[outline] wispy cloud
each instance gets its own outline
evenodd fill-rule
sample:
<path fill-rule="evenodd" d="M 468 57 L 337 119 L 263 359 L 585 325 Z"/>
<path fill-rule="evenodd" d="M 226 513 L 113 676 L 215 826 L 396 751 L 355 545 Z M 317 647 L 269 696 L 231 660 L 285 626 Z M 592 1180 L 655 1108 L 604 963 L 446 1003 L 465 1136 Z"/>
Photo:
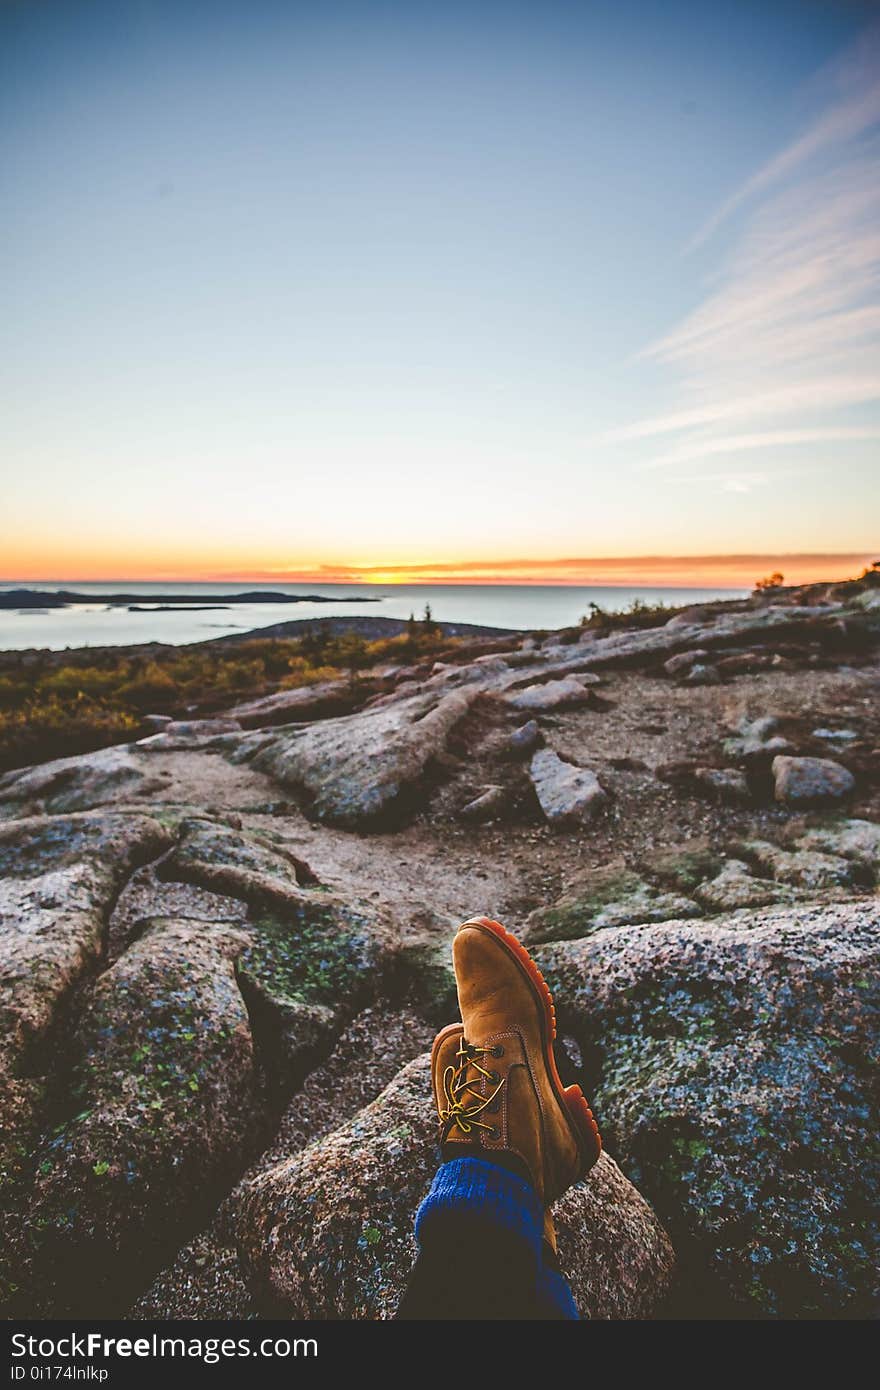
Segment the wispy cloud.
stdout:
<path fill-rule="evenodd" d="M 642 467 L 650 469 L 679 465 L 713 456 L 815 443 L 880 440 L 880 427 L 833 426 L 794 430 L 771 430 L 748 434 L 701 438 L 686 443 L 674 450 L 645 462 Z"/>
<path fill-rule="evenodd" d="M 880 428 L 848 422 L 846 412 L 880 403 L 880 25 L 876 25 L 825 76 L 833 95 L 805 131 L 734 193 L 696 236 L 700 244 L 737 214 L 736 232 L 704 300 L 680 323 L 639 355 L 676 371 L 679 397 L 671 410 L 606 432 L 605 443 L 681 435 L 681 444 L 645 465 L 659 467 L 744 451 L 880 438 Z"/>
<path fill-rule="evenodd" d="M 875 25 L 866 31 L 848 53 L 827 71 L 824 84 L 831 88 L 831 99 L 821 114 L 805 132 L 770 160 L 726 200 L 697 232 L 690 244 L 689 250 L 702 245 L 730 215 L 750 199 L 782 181 L 807 162 L 823 152 L 853 140 L 880 120 L 880 85 L 876 82 L 880 65 L 880 26 Z"/>

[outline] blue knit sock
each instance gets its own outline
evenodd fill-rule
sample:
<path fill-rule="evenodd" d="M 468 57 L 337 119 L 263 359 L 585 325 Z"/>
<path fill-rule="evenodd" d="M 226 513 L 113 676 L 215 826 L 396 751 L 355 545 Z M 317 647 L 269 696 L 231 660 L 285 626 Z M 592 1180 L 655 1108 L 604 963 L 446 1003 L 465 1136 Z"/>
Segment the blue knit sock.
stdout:
<path fill-rule="evenodd" d="M 421 1245 L 439 1228 L 445 1236 L 453 1226 L 471 1229 L 479 1225 L 519 1240 L 528 1246 L 537 1267 L 540 1263 L 543 1213 L 534 1188 L 510 1170 L 473 1157 L 465 1157 L 442 1164 L 435 1175 L 431 1188 L 416 1214 L 415 1234 Z"/>

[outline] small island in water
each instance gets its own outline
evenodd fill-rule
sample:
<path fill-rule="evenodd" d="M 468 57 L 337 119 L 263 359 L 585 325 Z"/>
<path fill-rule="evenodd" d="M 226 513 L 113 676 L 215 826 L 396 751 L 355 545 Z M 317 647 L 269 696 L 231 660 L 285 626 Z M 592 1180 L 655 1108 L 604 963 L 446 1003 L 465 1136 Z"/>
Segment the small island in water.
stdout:
<path fill-rule="evenodd" d="M 88 594 L 70 590 L 44 591 L 22 587 L 0 592 L 0 609 L 51 608 L 56 609 L 82 604 L 93 604 L 98 600 L 110 606 L 126 606 L 131 611 L 155 611 L 156 605 L 168 612 L 169 605 L 187 608 L 252 603 L 356 603 L 379 602 L 375 597 L 330 597 L 313 594 L 289 594 L 276 591 L 251 591 L 213 596 L 211 605 L 199 604 L 206 596 L 202 594 L 183 595 L 171 593 L 150 595 L 150 608 L 143 607 L 145 596 L 131 593 L 101 594 Z"/>

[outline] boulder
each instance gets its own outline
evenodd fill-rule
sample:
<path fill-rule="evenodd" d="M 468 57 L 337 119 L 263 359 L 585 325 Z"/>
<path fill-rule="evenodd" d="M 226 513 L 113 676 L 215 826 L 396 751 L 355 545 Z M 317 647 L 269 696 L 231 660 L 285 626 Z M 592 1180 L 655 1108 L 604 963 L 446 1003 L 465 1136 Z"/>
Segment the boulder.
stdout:
<path fill-rule="evenodd" d="M 585 673 L 580 676 L 570 676 L 540 684 L 533 684 L 505 695 L 505 702 L 514 709 L 520 711 L 546 712 L 579 706 L 590 703 L 592 697 L 588 685 L 598 683 L 598 677 Z"/>
<path fill-rule="evenodd" d="M 37 1290 L 50 1297 L 54 1315 L 119 1316 L 133 1295 L 208 1212 L 247 1157 L 257 1136 L 260 1094 L 247 1009 L 236 982 L 235 961 L 249 943 L 243 932 L 207 921 L 157 919 L 95 984 L 70 1044 L 75 1061 L 66 1117 L 38 1151 L 30 1220 L 36 1246 Z"/>
<path fill-rule="evenodd" d="M 436 1121 L 430 1096 L 430 1058 L 425 1055 L 408 1064 L 372 1104 L 318 1143 L 265 1171 L 238 1190 L 233 1216 L 240 1255 L 260 1298 L 287 1317 L 307 1319 L 370 1319 L 394 1317 L 416 1253 L 412 1232 L 414 1215 L 436 1168 Z M 606 1154 L 587 1177 L 554 1207 L 563 1272 L 569 1278 L 581 1315 L 594 1318 L 642 1318 L 657 1310 L 669 1288 L 675 1261 L 670 1243 L 651 1210 Z"/>
<path fill-rule="evenodd" d="M 277 779 L 282 785 L 302 791 L 309 814 L 321 821 L 350 828 L 373 828 L 391 818 L 400 819 L 420 808 L 428 796 L 430 766 L 445 750 L 450 738 L 481 692 L 478 681 L 447 694 L 428 693 L 400 698 L 386 698 L 355 714 L 280 731 L 260 747 L 252 759 L 255 766 Z"/>
<path fill-rule="evenodd" d="M 714 878 L 697 886 L 693 894 L 707 912 L 718 913 L 744 908 L 762 907 L 779 902 L 793 901 L 796 895 L 791 888 L 753 875 L 747 862 L 736 858 L 730 858 Z"/>
<path fill-rule="evenodd" d="M 30 1052 L 42 1043 L 72 989 L 97 967 L 104 951 L 108 917 L 119 891 L 136 868 L 169 847 L 171 835 L 157 822 L 142 815 L 90 814 L 64 817 L 25 818 L 0 827 L 0 1071 L 22 1071 Z"/>
<path fill-rule="evenodd" d="M 680 652 L 688 652 L 697 648 L 713 653 L 720 648 L 728 653 L 735 647 L 754 648 L 794 642 L 839 642 L 838 609 L 823 613 L 810 606 L 771 603 L 762 608 L 744 608 L 739 611 L 696 609 L 674 617 L 661 627 L 646 629 L 625 629 L 600 638 L 593 632 L 584 633 L 573 654 L 565 661 L 565 649 L 554 636 L 544 647 L 546 658 L 557 657 L 557 674 L 583 663 L 593 670 L 632 667 L 649 667 Z M 847 624 L 852 636 L 871 638 L 871 619 L 865 614 L 852 609 L 847 615 Z"/>
<path fill-rule="evenodd" d="M 306 864 L 288 852 L 272 832 L 244 833 L 196 821 L 195 840 L 185 837 L 182 850 L 194 849 L 193 857 L 172 855 L 159 867 L 162 878 L 216 885 L 215 890 L 245 899 L 251 910 L 247 927 L 252 941 L 239 962 L 239 982 L 248 1003 L 255 1038 L 264 1067 L 280 1092 L 286 1095 L 321 1058 L 350 1017 L 397 977 L 400 944 L 398 928 L 374 902 L 315 887 L 316 879 Z M 206 863 L 207 851 L 216 855 L 216 863 Z M 293 878 L 294 870 L 306 887 L 297 886 Z M 211 871 L 216 868 L 221 877 L 214 879 Z"/>
<path fill-rule="evenodd" d="M 167 831 L 155 821 L 140 815 L 120 816 L 105 813 L 52 818 L 25 818 L 0 827 L 0 1159 L 0 1182 L 11 1214 L 18 1209 L 17 1190 L 45 1108 L 47 1048 L 73 992 L 98 969 L 104 954 L 110 911 L 129 875 L 141 864 L 161 853 L 171 841 Z M 19 1222 L 11 1233 L 0 1219 L 0 1288 L 16 1281 L 4 1266 L 15 1257 L 12 1246 L 20 1236 Z"/>
<path fill-rule="evenodd" d="M 508 750 L 515 756 L 521 756 L 531 752 L 537 747 L 541 740 L 541 733 L 540 728 L 536 720 L 530 719 L 511 733 L 508 742 Z"/>
<path fill-rule="evenodd" d="M 313 720 L 346 713 L 353 707 L 354 701 L 350 680 L 346 677 L 288 690 L 240 703 L 229 710 L 228 714 L 242 729 L 253 729 Z M 397 672 L 399 678 L 405 673 Z"/>
<path fill-rule="evenodd" d="M 880 824 L 862 819 L 843 819 L 812 827 L 797 834 L 794 841 L 796 847 L 803 850 L 823 852 L 853 860 L 877 874 L 880 870 Z"/>
<path fill-rule="evenodd" d="M 607 801 L 607 795 L 594 772 L 566 762 L 550 749 L 541 749 L 533 755 L 529 769 L 529 775 L 545 818 L 551 823 L 588 822 L 602 812 Z"/>
<path fill-rule="evenodd" d="M 851 794 L 855 787 L 855 779 L 848 769 L 833 760 L 806 757 L 775 756 L 772 765 L 775 800 L 786 805 L 803 807 L 819 805 L 842 800 Z"/>
<path fill-rule="evenodd" d="M 672 1243 L 648 1203 L 625 1176 L 606 1149 L 586 1179 L 568 1191 L 555 1203 L 552 1213 L 557 1232 L 560 1267 L 569 1282 L 581 1318 L 595 1320 L 645 1320 L 664 1313 L 667 1301 L 675 1285 L 676 1258 Z"/>
<path fill-rule="evenodd" d="M 30 807 L 37 803 L 41 812 L 60 814 L 88 810 L 115 800 L 145 798 L 163 790 L 163 781 L 147 773 L 144 766 L 128 747 L 113 747 L 93 753 L 55 760 L 33 767 L 7 773 L 0 778 L 0 820 L 28 814 Z"/>
<path fill-rule="evenodd" d="M 189 819 L 181 822 L 179 843 L 157 868 L 162 880 L 186 882 L 219 894 L 243 899 L 250 906 L 249 939 L 239 963 L 238 977 L 251 1013 L 252 1025 L 263 1063 L 282 1091 L 289 1091 L 333 1040 L 352 1013 L 378 991 L 394 966 L 398 940 L 391 925 L 371 902 L 347 899 L 324 889 L 315 891 L 316 878 L 306 863 L 286 849 L 280 837 L 270 831 L 254 832 L 203 819 Z"/>
<path fill-rule="evenodd" d="M 301 885 L 312 885 L 318 880 L 305 861 L 289 851 L 274 831 L 247 832 L 233 826 L 201 818 L 191 818 L 180 821 L 178 841 L 173 851 L 158 868 L 159 877 L 166 880 L 186 882 L 215 893 L 241 898 L 255 908 L 268 907 L 282 908 L 288 904 L 298 907 L 302 901 Z"/>
<path fill-rule="evenodd" d="M 668 676 L 675 678 L 685 675 L 693 666 L 704 663 L 708 657 L 708 653 L 703 648 L 690 651 L 680 652 L 668 659 L 664 664 L 663 669 Z"/>
<path fill-rule="evenodd" d="M 374 908 L 320 892 L 302 893 L 298 902 L 289 900 L 282 912 L 261 914 L 249 926 L 249 941 L 239 961 L 238 978 L 250 1010 L 254 1031 L 267 1067 L 277 1074 L 278 1085 L 287 1089 L 301 1078 L 307 1064 L 357 1010 L 380 991 L 396 964 L 396 937 Z"/>
<path fill-rule="evenodd" d="M 745 774 L 739 770 L 726 768 L 699 767 L 694 770 L 694 778 L 698 785 L 719 801 L 731 805 L 746 805 L 751 803 L 752 797 Z"/>
<path fill-rule="evenodd" d="M 880 1246 L 880 1167 L 877 1146 L 880 1118 L 875 1082 L 880 1015 L 880 920 L 876 899 L 780 908 L 717 919 L 601 932 L 586 939 L 537 947 L 534 954 L 554 994 L 561 1029 L 575 1034 L 585 1056 L 595 1057 L 592 1095 L 610 1150 L 659 1213 L 695 1279 L 714 1291 L 723 1310 L 792 1317 L 870 1315 Z"/>
<path fill-rule="evenodd" d="M 856 887 L 865 883 L 866 875 L 863 867 L 855 861 L 816 850 L 802 849 L 787 851 L 767 841 L 749 840 L 736 846 L 735 851 L 757 867 L 765 876 L 773 878 L 778 882 L 815 890 Z"/>
<path fill-rule="evenodd" d="M 756 762 L 762 765 L 769 764 L 774 756 L 792 751 L 792 746 L 788 740 L 779 734 L 780 718 L 775 715 L 769 714 L 755 719 L 744 717 L 739 723 L 738 736 L 725 740 L 723 747 L 727 756 L 743 761 L 748 765 Z"/>
<path fill-rule="evenodd" d="M 701 915 L 702 909 L 695 901 L 679 893 L 663 891 L 620 864 L 613 864 L 581 875 L 567 886 L 565 893 L 551 906 L 534 911 L 528 920 L 524 937 L 528 942 L 565 940 L 588 935 L 603 928 L 635 923 L 647 923 Z"/>

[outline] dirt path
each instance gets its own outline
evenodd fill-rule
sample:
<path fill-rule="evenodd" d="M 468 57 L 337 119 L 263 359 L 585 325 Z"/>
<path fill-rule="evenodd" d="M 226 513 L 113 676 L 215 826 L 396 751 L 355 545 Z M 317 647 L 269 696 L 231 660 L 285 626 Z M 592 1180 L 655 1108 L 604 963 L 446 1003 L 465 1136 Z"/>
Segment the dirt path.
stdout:
<path fill-rule="evenodd" d="M 270 828 L 326 882 L 346 895 L 365 896 L 388 908 L 398 922 L 445 931 L 467 916 L 482 911 L 502 918 L 514 929 L 520 928 L 531 911 L 555 899 L 568 879 L 586 869 L 697 838 L 718 842 L 763 833 L 784 822 L 787 814 L 774 806 L 734 808 L 685 792 L 656 774 L 681 762 L 720 764 L 722 740 L 744 719 L 771 713 L 794 719 L 805 732 L 821 727 L 850 728 L 869 749 L 880 747 L 880 665 L 869 666 L 743 675 L 727 686 L 683 687 L 658 677 L 624 672 L 607 675 L 600 689 L 606 710 L 582 709 L 547 715 L 540 720 L 547 744 L 569 760 L 595 769 L 613 798 L 608 814 L 593 824 L 561 831 L 545 825 L 536 805 L 527 799 L 513 820 L 486 825 L 466 825 L 451 818 L 451 809 L 495 775 L 477 745 L 455 761 L 432 805 L 409 826 L 393 832 L 369 834 L 339 830 L 311 822 L 269 776 L 208 750 L 137 755 L 146 772 L 161 774 L 166 789 L 149 804 L 188 805 L 213 813 L 238 815 L 244 828 Z M 877 793 L 868 791 L 853 812 L 875 816 L 880 808 Z M 209 904 L 223 915 L 236 915 L 231 898 Z M 155 906 L 143 893 L 140 907 L 145 914 Z"/>

